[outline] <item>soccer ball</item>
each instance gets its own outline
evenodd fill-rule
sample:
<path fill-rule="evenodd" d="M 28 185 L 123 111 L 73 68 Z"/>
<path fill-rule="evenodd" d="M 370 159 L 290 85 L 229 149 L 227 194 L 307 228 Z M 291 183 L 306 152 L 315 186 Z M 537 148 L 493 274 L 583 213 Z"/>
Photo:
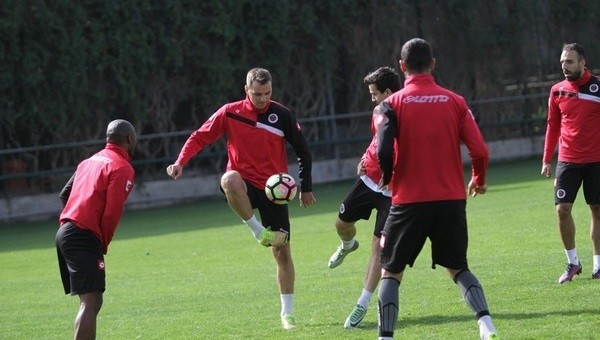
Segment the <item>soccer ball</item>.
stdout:
<path fill-rule="evenodd" d="M 293 200 L 297 192 L 297 187 L 294 178 L 290 175 L 286 173 L 279 173 L 271 176 L 267 181 L 265 187 L 265 192 L 268 199 L 277 204 L 286 204 Z"/>

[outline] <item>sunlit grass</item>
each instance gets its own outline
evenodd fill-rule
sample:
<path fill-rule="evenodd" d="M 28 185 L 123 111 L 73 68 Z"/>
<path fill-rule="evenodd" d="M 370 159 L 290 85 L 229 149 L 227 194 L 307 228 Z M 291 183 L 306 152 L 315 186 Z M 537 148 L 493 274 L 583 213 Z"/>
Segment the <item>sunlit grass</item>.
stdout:
<path fill-rule="evenodd" d="M 338 244 L 333 225 L 339 203 L 352 183 L 316 186 L 317 205 L 307 209 L 292 206 L 292 246 L 296 269 L 295 314 L 300 327 L 291 331 L 283 331 L 279 324 L 279 298 L 275 281 L 275 266 L 269 249 L 259 246 L 223 200 L 216 199 L 151 210 L 127 212 L 107 255 L 107 288 L 104 305 L 98 319 L 98 339 L 375 339 L 377 335 L 376 296 L 360 329 L 349 331 L 343 329 L 343 322 L 359 296 L 370 247 L 363 246 L 350 256 L 343 265 L 333 270 L 327 268 L 327 260 Z M 555 282 L 564 268 L 565 258 L 556 228 L 550 180 L 539 177 L 539 160 L 491 164 L 488 194 L 468 201 L 470 239 L 469 258 L 471 268 L 482 283 L 497 327 L 504 339 L 594 339 L 599 326 L 598 281 L 591 280 L 591 243 L 588 236 L 589 214 L 581 198 L 576 204 L 574 212 L 578 228 L 577 241 L 584 272 L 572 282 L 561 286 Z M 0 224 L 0 339 L 66 339 L 72 337 L 72 323 L 77 310 L 78 298 L 62 294 L 53 242 L 56 221 Z M 456 287 L 442 269 L 431 270 L 427 245 L 414 267 L 406 271 L 400 290 L 400 314 L 396 336 L 403 339 L 477 339 L 477 325 Z M 371 238 L 372 220 L 358 223 L 358 237 L 365 246 Z"/>

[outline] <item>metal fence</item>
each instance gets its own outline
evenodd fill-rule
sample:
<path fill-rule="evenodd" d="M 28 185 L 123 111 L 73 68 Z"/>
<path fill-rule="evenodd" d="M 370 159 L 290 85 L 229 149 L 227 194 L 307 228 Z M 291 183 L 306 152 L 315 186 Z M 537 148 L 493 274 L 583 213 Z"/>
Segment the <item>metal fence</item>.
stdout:
<path fill-rule="evenodd" d="M 69 143 L 24 147 L 0 150 L 0 194 L 6 197 L 54 192 L 59 191 L 71 175 L 79 160 L 90 155 L 103 147 L 105 140 L 76 141 Z M 545 116 L 547 93 L 470 101 L 469 103 L 485 138 L 489 141 L 541 135 L 545 132 Z M 371 138 L 370 127 L 371 111 L 330 115 L 299 119 L 311 147 L 315 161 L 357 157 L 361 155 Z M 138 135 L 138 146 L 133 162 L 136 172 L 136 181 L 149 181 L 159 178 L 165 179 L 164 168 L 176 159 L 180 148 L 193 130 L 174 132 Z M 224 141 L 219 141 L 205 149 L 192 160 L 186 169 L 186 173 L 197 175 L 222 172 L 227 159 Z"/>

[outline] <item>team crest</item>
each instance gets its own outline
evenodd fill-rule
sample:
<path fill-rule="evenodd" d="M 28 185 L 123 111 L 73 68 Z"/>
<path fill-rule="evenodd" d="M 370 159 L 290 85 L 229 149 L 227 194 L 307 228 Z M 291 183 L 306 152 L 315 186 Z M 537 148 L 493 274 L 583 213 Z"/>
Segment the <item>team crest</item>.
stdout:
<path fill-rule="evenodd" d="M 269 113 L 268 119 L 269 123 L 273 124 L 277 122 L 278 120 L 278 116 L 276 114 L 272 113 L 270 115 Z"/>
<path fill-rule="evenodd" d="M 599 88 L 598 84 L 591 84 L 589 88 L 590 92 L 593 93 L 594 93 L 598 92 Z"/>
<path fill-rule="evenodd" d="M 98 270 L 103 271 L 105 270 L 105 263 L 103 259 L 99 259 L 97 263 L 97 266 Z"/>

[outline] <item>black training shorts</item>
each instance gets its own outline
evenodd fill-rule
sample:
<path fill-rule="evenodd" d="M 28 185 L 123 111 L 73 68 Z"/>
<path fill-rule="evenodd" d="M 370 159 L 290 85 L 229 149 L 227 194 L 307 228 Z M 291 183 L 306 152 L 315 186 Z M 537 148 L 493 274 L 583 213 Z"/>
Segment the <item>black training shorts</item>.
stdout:
<path fill-rule="evenodd" d="M 466 255 L 467 251 L 468 239 L 466 216 L 466 200 L 452 200 L 448 201 L 427 202 L 397 205 L 392 205 L 383 233 L 385 240 L 381 255 L 381 262 L 382 268 L 392 273 L 398 273 L 403 272 L 407 264 L 412 267 L 417 257 L 421 251 L 427 238 L 430 238 L 432 253 L 432 265 L 434 269 L 436 264 L 447 268 L 459 270 L 468 268 Z"/>
<path fill-rule="evenodd" d="M 376 208 L 377 212 L 373 234 L 375 237 L 380 237 L 391 206 L 391 198 L 380 193 L 372 190 L 359 178 L 349 192 L 340 206 L 338 216 L 340 220 L 347 222 L 355 222 L 361 219 L 365 220 L 369 220 L 372 210 Z"/>
<path fill-rule="evenodd" d="M 574 203 L 579 189 L 583 183 L 583 192 L 587 204 L 600 204 L 600 162 L 584 164 L 571 163 L 558 161 L 557 165 L 554 189 L 554 194 L 555 204 L 562 203 Z"/>
<path fill-rule="evenodd" d="M 101 244 L 97 237 L 91 232 L 87 230 L 79 228 L 69 221 L 60 227 L 56 234 L 55 240 L 57 251 L 60 273 L 65 293 L 75 295 L 93 292 L 99 292 L 103 293 L 105 290 L 105 264 Z"/>
<path fill-rule="evenodd" d="M 275 231 L 281 230 L 287 232 L 289 237 L 291 237 L 288 204 L 275 204 L 267 198 L 264 188 L 257 188 L 247 181 L 246 180 L 247 193 L 253 209 L 258 209 L 263 226 L 272 230 Z"/>

